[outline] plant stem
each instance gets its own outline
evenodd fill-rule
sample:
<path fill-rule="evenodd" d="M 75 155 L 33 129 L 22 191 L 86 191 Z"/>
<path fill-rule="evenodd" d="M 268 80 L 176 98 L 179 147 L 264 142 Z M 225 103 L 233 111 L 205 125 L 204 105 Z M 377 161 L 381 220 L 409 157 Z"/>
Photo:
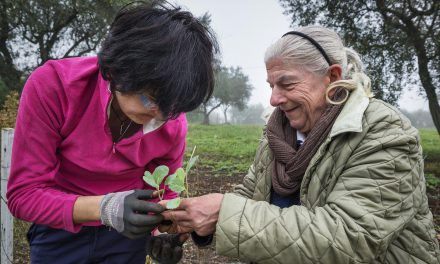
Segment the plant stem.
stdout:
<path fill-rule="evenodd" d="M 185 174 L 185 185 L 186 197 L 189 198 L 189 192 L 188 177 L 188 172 L 185 172 L 186 176 Z M 195 152 L 196 148 L 196 146 L 194 146 L 193 151 L 191 155 L 190 160 L 191 160 Z"/>
<path fill-rule="evenodd" d="M 161 186 L 157 187 L 158 195 L 161 202 L 163 199 L 163 195 L 161 195 L 161 192 L 160 187 Z"/>
<path fill-rule="evenodd" d="M 185 184 L 186 198 L 189 198 L 189 194 L 188 179 L 188 175 L 186 172 L 185 180 Z"/>

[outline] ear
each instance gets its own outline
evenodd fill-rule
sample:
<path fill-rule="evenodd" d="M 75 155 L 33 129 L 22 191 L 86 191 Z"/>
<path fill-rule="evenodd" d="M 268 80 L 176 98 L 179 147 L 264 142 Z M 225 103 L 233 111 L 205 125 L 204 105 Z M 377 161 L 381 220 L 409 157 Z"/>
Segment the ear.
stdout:
<path fill-rule="evenodd" d="M 338 64 L 333 64 L 335 65 L 331 65 L 328 69 L 328 75 L 330 78 L 330 83 L 337 81 L 342 79 L 342 67 Z"/>

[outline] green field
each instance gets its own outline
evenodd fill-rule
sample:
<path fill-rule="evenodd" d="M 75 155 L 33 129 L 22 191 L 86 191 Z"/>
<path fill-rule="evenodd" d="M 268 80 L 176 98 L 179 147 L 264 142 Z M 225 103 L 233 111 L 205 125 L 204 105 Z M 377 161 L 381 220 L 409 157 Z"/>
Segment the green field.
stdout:
<path fill-rule="evenodd" d="M 213 125 L 209 126 L 194 124 L 190 124 L 188 129 L 187 146 L 187 158 L 191 153 L 193 147 L 196 146 L 196 153 L 199 157 L 198 165 L 207 169 L 225 174 L 245 173 L 252 162 L 260 139 L 262 134 L 262 126 L 248 125 L 243 125 L 239 126 L 233 125 Z"/>
<path fill-rule="evenodd" d="M 207 126 L 195 124 L 189 124 L 187 143 L 187 158 L 192 153 L 190 153 L 194 146 L 197 146 L 196 154 L 199 155 L 199 166 L 206 167 L 218 172 L 235 173 L 245 173 L 253 160 L 262 132 L 262 126 L 242 125 L 215 125 Z M 422 146 L 425 159 L 425 171 L 429 174 L 434 175 L 440 179 L 440 137 L 434 129 L 421 129 L 420 133 L 422 140 Z"/>
<path fill-rule="evenodd" d="M 436 160 L 440 162 L 440 137 L 435 129 L 419 129 L 422 140 L 422 142 L 423 152 L 427 160 Z"/>
<path fill-rule="evenodd" d="M 430 175 L 434 175 L 440 179 L 440 137 L 434 129 L 420 129 L 420 136 L 421 134 L 423 152 L 425 159 L 425 174 Z"/>

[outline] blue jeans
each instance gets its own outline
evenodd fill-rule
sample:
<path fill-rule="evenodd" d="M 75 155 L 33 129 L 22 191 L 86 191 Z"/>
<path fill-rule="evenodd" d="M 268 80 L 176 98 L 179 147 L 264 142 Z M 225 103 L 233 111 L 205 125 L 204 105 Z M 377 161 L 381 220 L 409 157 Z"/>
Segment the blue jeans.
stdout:
<path fill-rule="evenodd" d="M 60 229 L 56 229 L 43 225 L 33 224 L 30 228 L 27 235 L 30 246 L 30 253 L 31 263 L 36 264 L 64 264 L 73 263 L 77 264 L 96 263 L 111 264 L 109 263 L 122 264 L 126 263 L 133 264 L 145 264 L 146 258 L 146 242 L 151 237 L 147 234 L 144 238 L 132 240 L 125 237 L 120 234 L 115 230 L 105 226 L 91 227 L 83 227 L 79 233 L 73 233 Z"/>

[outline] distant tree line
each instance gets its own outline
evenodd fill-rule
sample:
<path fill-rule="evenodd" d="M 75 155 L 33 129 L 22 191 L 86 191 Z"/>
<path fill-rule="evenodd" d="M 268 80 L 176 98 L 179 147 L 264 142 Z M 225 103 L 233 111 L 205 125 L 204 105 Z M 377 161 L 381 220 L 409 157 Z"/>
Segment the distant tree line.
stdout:
<path fill-rule="evenodd" d="M 246 107 L 253 88 L 249 81 L 248 76 L 245 75 L 240 67 L 221 67 L 216 70 L 216 81 L 213 95 L 209 101 L 201 105 L 199 109 L 195 111 L 203 114 L 203 124 L 209 124 L 210 122 L 209 116 L 217 109 L 221 109 L 223 113 L 224 122 L 228 123 L 228 111 L 233 107 L 243 111 Z"/>
<path fill-rule="evenodd" d="M 233 106 L 228 113 L 229 117 L 226 123 L 221 111 L 214 111 L 210 116 L 210 124 L 225 124 L 244 125 L 248 124 L 257 125 L 265 125 L 265 120 L 263 116 L 269 109 L 260 103 L 261 104 L 250 104 L 245 108 L 241 110 Z M 412 125 L 418 129 L 423 128 L 435 129 L 431 114 L 427 111 L 423 110 L 409 111 L 402 109 L 401 108 L 401 112 L 410 120 Z M 187 114 L 188 122 L 197 123 L 203 123 L 203 113 L 195 111 Z"/>
<path fill-rule="evenodd" d="M 265 122 L 262 116 L 266 108 L 261 104 L 249 104 L 242 109 L 234 106 L 229 109 L 227 113 L 228 118 L 224 118 L 224 113 L 219 107 L 217 111 L 213 111 L 209 116 L 209 124 L 229 124 L 240 125 L 244 124 L 259 125 L 264 125 Z M 200 111 L 197 110 L 186 114 L 189 122 L 194 123 L 203 123 L 204 119 L 204 114 Z"/>
<path fill-rule="evenodd" d="M 417 128 L 430 128 L 435 129 L 435 126 L 433 122 L 431 114 L 428 111 L 420 110 L 410 112 L 405 110 L 401 110 L 401 111 L 404 115 L 410 119 L 412 125 Z"/>

